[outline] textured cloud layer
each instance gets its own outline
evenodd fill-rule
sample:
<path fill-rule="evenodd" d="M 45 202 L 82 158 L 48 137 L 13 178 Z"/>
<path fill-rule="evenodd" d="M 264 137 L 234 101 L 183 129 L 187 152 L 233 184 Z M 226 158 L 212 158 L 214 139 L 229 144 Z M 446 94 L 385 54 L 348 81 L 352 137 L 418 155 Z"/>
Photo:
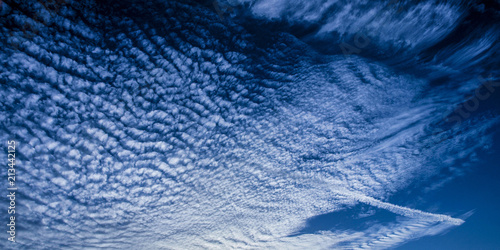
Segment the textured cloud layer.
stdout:
<path fill-rule="evenodd" d="M 463 92 L 429 88 L 427 81 L 391 69 L 385 65 L 355 57 L 319 56 L 293 36 L 282 33 L 263 38 L 236 25 L 220 20 L 212 10 L 197 4 L 168 1 L 147 6 L 118 4 L 113 12 L 98 4 L 78 7 L 78 3 L 62 6 L 57 13 L 50 13 L 37 3 L 11 4 L 1 22 L 1 80 L 0 139 L 14 138 L 19 142 L 18 183 L 20 189 L 19 244 L 27 248 L 122 248 L 127 247 L 180 249 L 231 247 L 256 248 L 353 247 L 366 248 L 394 246 L 413 238 L 435 234 L 464 221 L 446 215 L 430 213 L 389 203 L 390 196 L 413 182 L 435 176 L 458 160 L 468 158 L 476 149 L 488 145 L 487 137 L 478 137 L 497 120 L 471 122 L 475 129 L 447 130 L 448 139 L 438 141 L 429 129 L 443 119 L 440 115 L 463 98 Z M 363 230 L 336 230 L 289 236 L 304 226 L 307 219 L 317 215 L 347 209 L 360 202 L 401 215 L 396 221 Z M 478 81 L 463 82 L 462 89 L 474 89 Z M 447 158 L 447 162 L 434 162 L 441 151 Z"/>
<path fill-rule="evenodd" d="M 376 39 L 379 46 L 385 45 L 388 49 L 397 50 L 403 48 L 418 48 L 427 47 L 443 39 L 459 22 L 465 9 L 461 8 L 458 1 L 399 1 L 391 0 L 375 2 L 371 1 L 319 0 L 310 1 L 302 0 L 297 1 L 275 0 L 241 0 L 237 1 L 219 0 L 220 4 L 229 6 L 250 12 L 254 17 L 271 20 L 282 20 L 292 25 L 304 25 L 310 27 L 314 27 L 311 35 L 315 38 L 333 36 L 338 39 L 344 37 L 352 37 L 359 32 L 372 39 Z"/>

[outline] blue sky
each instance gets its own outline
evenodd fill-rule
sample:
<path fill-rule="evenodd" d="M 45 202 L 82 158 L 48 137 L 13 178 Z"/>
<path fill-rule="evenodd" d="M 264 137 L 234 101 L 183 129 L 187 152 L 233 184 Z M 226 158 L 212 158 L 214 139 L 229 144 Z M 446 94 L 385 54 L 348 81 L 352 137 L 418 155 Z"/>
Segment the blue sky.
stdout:
<path fill-rule="evenodd" d="M 19 239 L 16 246 L 0 240 L 2 248 L 124 248 L 147 249 L 267 248 L 290 249 L 455 248 L 498 247 L 495 237 L 497 223 L 498 166 L 498 91 L 471 107 L 483 89 L 483 78 L 498 82 L 499 26 L 487 22 L 498 17 L 498 11 L 488 4 L 441 1 L 404 2 L 405 9 L 387 7 L 387 2 L 248 0 L 232 1 L 233 10 L 221 14 L 214 10 L 213 2 L 152 0 L 150 4 L 137 3 L 68 2 L 53 12 L 33 0 L 14 5 L 2 4 L 0 44 L 0 142 L 14 138 L 18 143 Z M 345 46 L 357 47 L 345 54 Z"/>
<path fill-rule="evenodd" d="M 473 249 L 477 248 L 484 249 L 497 249 L 500 244 L 498 233 L 500 222 L 500 216 L 497 212 L 500 208 L 500 203 L 497 201 L 500 194 L 500 185 L 498 181 L 500 174 L 499 164 L 500 160 L 500 137 L 497 132 L 493 149 L 480 153 L 481 162 L 473 165 L 470 172 L 465 176 L 458 178 L 451 183 L 438 190 L 428 195 L 427 200 L 439 203 L 441 208 L 447 210 L 473 210 L 474 212 L 466 221 L 464 224 L 447 232 L 442 235 L 427 237 L 403 245 L 397 249 Z"/>

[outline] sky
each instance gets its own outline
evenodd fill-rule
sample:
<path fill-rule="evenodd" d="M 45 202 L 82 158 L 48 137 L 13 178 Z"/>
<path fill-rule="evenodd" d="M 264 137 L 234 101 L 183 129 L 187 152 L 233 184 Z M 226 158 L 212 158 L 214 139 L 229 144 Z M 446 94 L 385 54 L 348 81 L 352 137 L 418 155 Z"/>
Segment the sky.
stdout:
<path fill-rule="evenodd" d="M 498 1 L 465 2 L 461 1 L 387 1 L 379 2 L 334 0 L 316 1 L 251 0 L 231 1 L 59 1 L 48 7 L 34 0 L 2 2 L 0 14 L 0 142 L 16 140 L 16 216 L 16 243 L 1 239 L 1 249 L 129 248 L 140 249 L 419 249 L 498 249 L 498 184 L 499 120 L 498 48 L 500 9 Z M 8 223 L 8 199 L 2 199 L 0 219 Z M 7 159 L 7 144 L 3 142 L 0 159 Z M 9 184 L 5 180 L 0 187 L 6 195 Z M 7 179 L 7 168 L 1 168 L 0 175 Z"/>

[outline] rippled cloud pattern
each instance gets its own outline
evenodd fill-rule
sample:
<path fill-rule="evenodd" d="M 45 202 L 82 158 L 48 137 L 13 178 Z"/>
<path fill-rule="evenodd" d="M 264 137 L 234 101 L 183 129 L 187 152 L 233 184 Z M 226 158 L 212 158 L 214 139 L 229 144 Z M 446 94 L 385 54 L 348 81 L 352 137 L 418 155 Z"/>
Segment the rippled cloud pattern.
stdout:
<path fill-rule="evenodd" d="M 48 8 L 38 1 L 2 1 L 0 25 L 0 139 L 1 143 L 14 139 L 18 142 L 16 171 L 18 189 L 17 242 L 0 241 L 1 249 L 236 249 L 373 249 L 395 247 L 414 239 L 440 234 L 463 224 L 473 212 L 430 210 L 392 199 L 414 185 L 429 193 L 463 174 L 471 163 L 477 161 L 477 151 L 489 148 L 492 143 L 491 129 L 498 125 L 498 111 L 467 108 L 475 90 L 482 98 L 497 87 L 499 26 L 490 25 L 461 38 L 456 30 L 464 28 L 471 13 L 485 13 L 497 18 L 499 13 L 480 5 L 468 5 L 458 1 L 409 1 L 378 3 L 366 1 L 284 1 L 278 0 L 206 1 L 93 2 L 56 1 L 57 8 Z M 324 214 L 341 215 L 326 227 L 317 230 L 311 225 Z M 352 215 L 364 221 L 361 225 L 336 225 L 338 221 L 350 219 Z M 357 48 L 356 53 L 345 54 L 339 45 L 345 43 Z M 7 199 L 2 199 L 2 223 L 7 220 Z M 361 36 L 367 41 L 361 49 L 354 40 Z M 221 14 L 213 8 L 217 6 L 233 6 Z M 467 116 L 458 116 L 457 107 L 467 111 Z M 1 150 L 0 159 L 7 159 L 6 150 Z M 6 191 L 8 183 L 1 181 L 0 188 Z M 483 108 L 489 96 L 478 101 Z M 7 176 L 7 169 L 2 167 L 1 176 Z"/>

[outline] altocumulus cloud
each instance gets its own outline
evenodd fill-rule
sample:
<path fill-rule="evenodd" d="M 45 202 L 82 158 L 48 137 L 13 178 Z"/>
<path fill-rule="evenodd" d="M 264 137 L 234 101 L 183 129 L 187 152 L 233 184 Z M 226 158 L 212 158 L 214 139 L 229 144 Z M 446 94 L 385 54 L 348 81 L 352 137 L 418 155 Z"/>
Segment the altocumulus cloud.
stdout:
<path fill-rule="evenodd" d="M 0 137 L 3 142 L 14 136 L 19 143 L 18 179 L 20 206 L 18 244 L 25 248 L 115 248 L 134 247 L 140 249 L 247 248 L 310 248 L 381 248 L 393 246 L 414 238 L 437 234 L 464 221 L 460 218 L 418 210 L 389 202 L 391 196 L 416 181 L 430 178 L 460 159 L 468 159 L 477 149 L 489 145 L 488 137 L 479 137 L 498 119 L 477 120 L 460 131 L 450 130 L 450 138 L 436 143 L 429 128 L 439 123 L 444 112 L 463 98 L 463 91 L 429 90 L 428 81 L 393 70 L 386 65 L 357 57 L 320 55 L 294 36 L 282 32 L 262 37 L 236 24 L 220 19 L 214 11 L 196 2 L 182 1 L 158 1 L 146 6 L 136 3 L 92 4 L 77 8 L 78 2 L 69 2 L 53 14 L 33 0 L 7 4 L 9 12 L 1 18 L 1 80 Z M 361 203 L 400 215 L 392 222 L 359 230 L 332 230 L 296 235 L 310 217 L 347 209 Z M 262 5 L 254 5 L 254 12 L 260 15 L 279 16 Z M 431 160 L 446 151 L 447 162 L 437 164 Z M 464 83 L 463 89 L 473 89 L 478 83 L 471 80 Z M 329 32 L 337 21 L 331 19 L 322 29 Z M 450 13 L 449 30 L 456 17 Z M 14 247 L 1 240 L 4 249 Z M 418 44 L 433 40 L 422 37 Z M 445 31 L 435 29 L 439 38 Z M 22 30 L 26 22 L 32 28 Z M 43 22 L 32 17 L 36 13 Z"/>

